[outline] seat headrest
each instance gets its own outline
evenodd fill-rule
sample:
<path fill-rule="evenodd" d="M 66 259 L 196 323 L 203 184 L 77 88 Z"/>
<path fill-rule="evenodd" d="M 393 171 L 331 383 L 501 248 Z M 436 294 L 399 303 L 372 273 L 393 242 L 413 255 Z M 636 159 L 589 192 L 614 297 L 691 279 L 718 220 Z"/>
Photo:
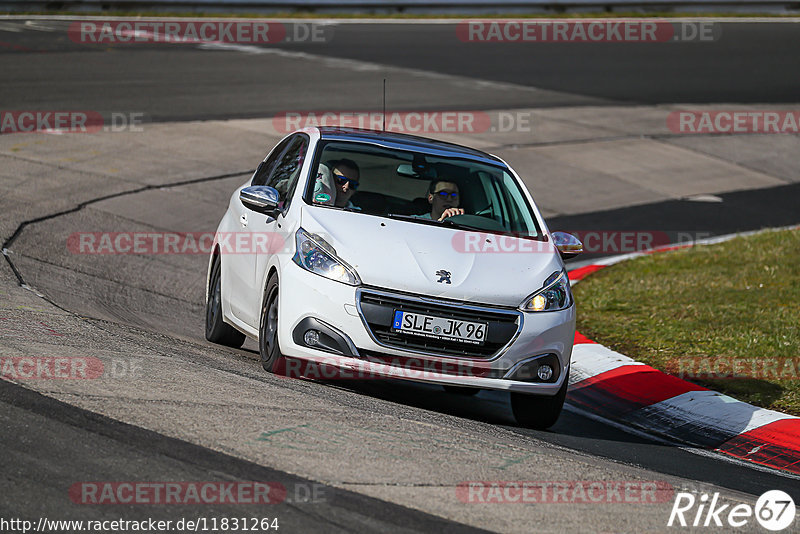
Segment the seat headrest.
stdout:
<path fill-rule="evenodd" d="M 317 204 L 330 205 L 334 205 L 336 198 L 336 189 L 333 182 L 333 176 L 331 170 L 324 164 L 320 164 L 318 168 L 312 201 Z"/>

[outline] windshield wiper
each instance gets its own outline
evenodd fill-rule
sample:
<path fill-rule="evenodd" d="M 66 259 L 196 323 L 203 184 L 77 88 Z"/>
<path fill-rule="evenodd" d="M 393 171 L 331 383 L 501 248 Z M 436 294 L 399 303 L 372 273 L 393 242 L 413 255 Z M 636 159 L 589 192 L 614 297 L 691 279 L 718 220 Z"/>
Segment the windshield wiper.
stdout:
<path fill-rule="evenodd" d="M 389 213 L 382 216 L 394 219 L 411 221 L 416 222 L 420 222 L 426 224 L 440 224 L 439 222 L 431 219 L 426 218 L 422 218 L 418 216 L 407 215 L 403 214 Z"/>
<path fill-rule="evenodd" d="M 441 221 L 435 221 L 441 224 L 458 228 L 470 230 L 475 231 L 480 231 L 485 232 L 490 231 L 493 233 L 500 233 L 496 230 L 488 230 L 484 228 L 457 222 L 450 220 L 450 218 L 447 218 Z"/>
<path fill-rule="evenodd" d="M 538 240 L 542 239 L 537 236 L 523 236 L 517 235 L 510 231 L 504 230 L 491 229 L 459 222 L 453 221 L 449 218 L 442 221 L 402 214 L 390 213 L 382 216 L 394 219 L 410 221 L 431 225 L 441 225 L 473 232 L 481 232 L 498 235 L 510 235 L 514 237 L 533 239 Z"/>
<path fill-rule="evenodd" d="M 337 210 L 351 212 L 361 213 L 362 211 L 360 208 L 356 207 L 339 206 L 331 205 L 321 205 L 324 207 Z"/>
<path fill-rule="evenodd" d="M 385 215 L 386 217 L 395 219 L 412 221 L 432 225 L 446 225 L 458 228 L 474 231 L 486 231 L 481 228 L 470 225 L 455 222 L 448 219 L 441 221 L 428 218 L 424 218 L 417 216 L 408 215 L 402 214 L 390 213 Z"/>

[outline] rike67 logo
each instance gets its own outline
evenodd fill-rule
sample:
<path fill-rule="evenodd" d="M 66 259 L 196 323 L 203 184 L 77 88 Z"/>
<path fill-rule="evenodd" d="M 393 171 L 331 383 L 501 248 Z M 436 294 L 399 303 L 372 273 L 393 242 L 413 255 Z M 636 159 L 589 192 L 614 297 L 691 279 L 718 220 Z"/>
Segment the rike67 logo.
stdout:
<path fill-rule="evenodd" d="M 742 527 L 750 523 L 754 517 L 760 526 L 771 531 L 781 531 L 793 525 L 796 513 L 795 504 L 791 496 L 780 490 L 770 490 L 761 495 L 756 502 L 754 507 L 744 503 L 733 505 L 720 503 L 719 493 L 715 493 L 709 498 L 709 494 L 703 493 L 698 499 L 691 493 L 681 492 L 677 493 L 670 515 L 667 526 L 694 527 Z"/>

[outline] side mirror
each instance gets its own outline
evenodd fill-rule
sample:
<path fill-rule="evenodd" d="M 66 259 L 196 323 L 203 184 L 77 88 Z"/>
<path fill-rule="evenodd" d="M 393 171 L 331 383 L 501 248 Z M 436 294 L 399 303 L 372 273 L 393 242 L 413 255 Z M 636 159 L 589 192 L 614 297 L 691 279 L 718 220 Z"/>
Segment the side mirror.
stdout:
<path fill-rule="evenodd" d="M 576 256 L 583 252 L 583 246 L 581 242 L 578 238 L 571 234 L 563 232 L 552 232 L 553 243 L 563 259 L 568 259 Z"/>
<path fill-rule="evenodd" d="M 279 212 L 279 204 L 280 200 L 278 191 L 274 188 L 269 186 L 251 186 L 245 188 L 240 191 L 239 198 L 243 205 L 249 209 L 275 218 Z"/>

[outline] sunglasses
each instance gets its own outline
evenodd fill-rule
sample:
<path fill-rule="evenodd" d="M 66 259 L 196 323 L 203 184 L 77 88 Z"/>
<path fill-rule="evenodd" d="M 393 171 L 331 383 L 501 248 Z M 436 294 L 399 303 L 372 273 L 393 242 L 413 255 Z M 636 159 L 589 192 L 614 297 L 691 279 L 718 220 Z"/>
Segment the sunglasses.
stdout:
<path fill-rule="evenodd" d="M 342 175 L 336 174 L 334 176 L 336 180 L 337 184 L 342 185 L 349 183 L 349 188 L 356 190 L 359 185 L 359 180 L 350 179 Z"/>
<path fill-rule="evenodd" d="M 459 194 L 458 192 L 457 192 L 438 191 L 440 192 L 436 193 L 440 198 L 445 199 L 449 197 L 454 198 L 452 199 L 458 198 Z"/>

